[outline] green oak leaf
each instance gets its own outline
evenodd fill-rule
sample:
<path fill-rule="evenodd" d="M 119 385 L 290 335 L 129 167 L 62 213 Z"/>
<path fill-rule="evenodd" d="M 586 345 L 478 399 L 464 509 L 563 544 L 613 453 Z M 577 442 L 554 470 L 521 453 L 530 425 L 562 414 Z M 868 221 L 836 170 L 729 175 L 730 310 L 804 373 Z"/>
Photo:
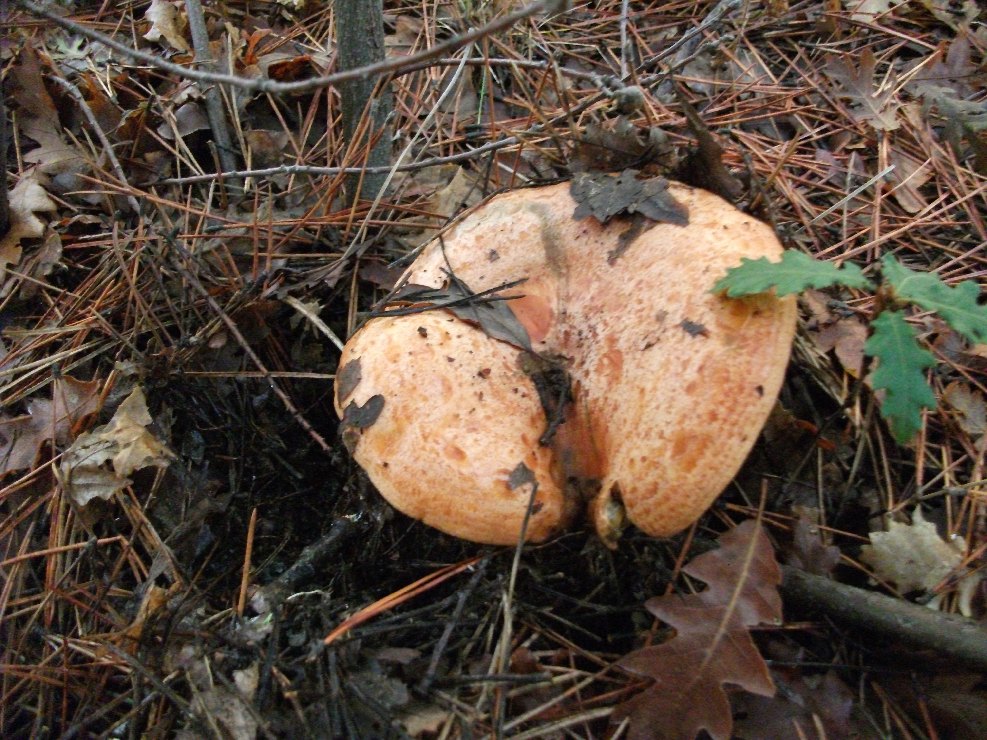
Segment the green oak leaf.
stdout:
<path fill-rule="evenodd" d="M 757 259 L 742 258 L 740 265 L 729 269 L 724 277 L 717 281 L 711 292 L 718 293 L 725 292 L 727 296 L 733 298 L 765 292 L 773 288 L 779 296 L 800 292 L 809 288 L 822 288 L 834 285 L 865 289 L 875 287 L 856 264 L 847 263 L 839 267 L 832 263 L 816 260 L 797 250 L 785 250 L 779 262 L 770 262 L 765 256 Z"/>
<path fill-rule="evenodd" d="M 872 334 L 864 346 L 864 353 L 879 360 L 878 368 L 870 375 L 873 388 L 885 390 L 885 396 L 880 409 L 882 417 L 887 421 L 892 434 L 898 442 L 904 444 L 911 440 L 921 427 L 921 408 L 936 408 L 936 398 L 926 379 L 924 370 L 935 365 L 936 360 L 933 354 L 919 345 L 916 333 L 907 322 L 902 311 L 884 311 L 871 321 Z"/>
<path fill-rule="evenodd" d="M 899 300 L 913 303 L 924 309 L 938 313 L 951 327 L 972 343 L 987 343 L 987 305 L 978 304 L 980 289 L 974 281 L 964 281 L 952 287 L 943 282 L 936 273 L 914 271 L 904 266 L 891 255 L 886 255 L 882 262 L 882 273 Z"/>

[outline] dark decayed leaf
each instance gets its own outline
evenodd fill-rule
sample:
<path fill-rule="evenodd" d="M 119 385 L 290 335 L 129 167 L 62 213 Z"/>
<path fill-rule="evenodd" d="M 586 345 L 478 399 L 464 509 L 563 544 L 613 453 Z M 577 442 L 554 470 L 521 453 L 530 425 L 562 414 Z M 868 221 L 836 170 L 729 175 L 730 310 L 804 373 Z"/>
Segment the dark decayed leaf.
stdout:
<path fill-rule="evenodd" d="M 676 635 L 664 643 L 638 650 L 622 658 L 617 665 L 630 672 L 654 679 L 654 684 L 615 709 L 615 721 L 629 720 L 628 737 L 637 740 L 657 738 L 690 740 L 704 729 L 714 738 L 730 738 L 732 726 L 731 706 L 724 685 L 734 685 L 761 696 L 772 696 L 775 689 L 767 666 L 752 640 L 748 628 L 763 623 L 779 624 L 781 617 L 781 601 L 777 590 L 782 576 L 766 534 L 755 521 L 747 521 L 720 537 L 720 549 L 700 555 L 683 568 L 684 573 L 707 583 L 707 590 L 692 594 L 673 594 L 651 599 L 645 605 L 652 614 L 675 629 Z"/>
<path fill-rule="evenodd" d="M 731 202 L 736 202 L 743 193 L 743 185 L 729 170 L 723 163 L 723 149 L 713 136 L 695 108 L 688 102 L 680 87 L 675 87 L 677 98 L 691 130 L 697 141 L 697 148 L 683 162 L 678 173 L 678 178 L 690 185 L 708 190 Z"/>
<path fill-rule="evenodd" d="M 532 381 L 537 391 L 547 422 L 546 429 L 539 439 L 539 445 L 549 446 L 559 426 L 565 421 L 566 406 L 573 400 L 571 378 L 562 359 L 543 356 L 533 352 L 522 354 L 520 361 L 521 369 Z"/>
<path fill-rule="evenodd" d="M 893 83 L 881 87 L 875 86 L 875 75 L 876 59 L 872 50 L 867 48 L 859 56 L 859 65 L 856 69 L 843 57 L 832 57 L 823 70 L 833 83 L 837 95 L 848 99 L 851 104 L 849 111 L 855 120 L 867 123 L 876 130 L 889 131 L 897 129 L 899 125 L 896 114 L 900 104 L 897 100 Z"/>
<path fill-rule="evenodd" d="M 575 171 L 616 172 L 631 168 L 642 168 L 647 164 L 672 158 L 673 151 L 664 132 L 654 127 L 644 130 L 638 128 L 624 116 L 619 116 L 616 120 L 588 124 L 581 135 L 575 139 L 571 160 Z"/>
<path fill-rule="evenodd" d="M 446 309 L 461 319 L 478 326 L 489 336 L 528 351 L 532 351 L 529 334 L 506 302 L 517 295 L 498 295 L 503 291 L 520 285 L 524 280 L 510 282 L 485 291 L 475 292 L 463 281 L 450 272 L 448 287 L 434 288 L 412 284 L 403 285 L 391 298 L 390 304 L 397 302 L 414 304 L 406 308 L 391 308 L 373 315 L 378 316 L 395 316 L 421 312 L 427 310 Z"/>
<path fill-rule="evenodd" d="M 383 409 L 385 401 L 384 396 L 380 394 L 374 394 L 361 407 L 354 400 L 345 408 L 342 423 L 349 427 L 357 429 L 365 429 L 373 425 Z"/>
<path fill-rule="evenodd" d="M 775 740 L 779 738 L 803 738 L 807 740 L 822 740 L 853 737 L 854 727 L 852 714 L 854 693 L 831 671 L 825 674 L 803 676 L 797 669 L 785 668 L 772 669 L 772 677 L 780 689 L 775 697 L 764 697 L 748 694 L 738 695 L 737 706 L 743 718 L 737 722 L 737 735 L 745 740 Z"/>
<path fill-rule="evenodd" d="M 362 377 L 361 361 L 359 357 L 347 363 L 338 370 L 336 380 L 337 392 L 337 396 L 340 402 L 348 398 L 358 385 Z"/>
<path fill-rule="evenodd" d="M 339 427 L 339 432 L 344 445 L 352 455 L 359 440 L 361 430 L 368 428 L 375 423 L 383 409 L 385 402 L 384 396 L 380 394 L 374 394 L 361 407 L 354 400 L 345 408 L 342 420 Z"/>
<path fill-rule="evenodd" d="M 655 221 L 684 226 L 688 224 L 688 213 L 685 207 L 673 198 L 667 191 L 668 181 L 662 178 L 638 179 L 636 170 L 626 170 L 615 176 L 599 173 L 581 173 L 576 175 L 570 186 L 570 192 L 577 204 L 573 217 L 578 220 L 592 215 L 604 225 L 615 216 L 639 214 Z"/>
<path fill-rule="evenodd" d="M 515 490 L 521 486 L 528 484 L 536 484 L 536 479 L 533 473 L 527 465 L 522 461 L 513 469 L 508 478 L 508 484 L 511 490 Z"/>
<path fill-rule="evenodd" d="M 616 261 L 633 243 L 646 229 L 648 225 L 646 218 L 640 214 L 634 214 L 630 219 L 630 224 L 627 229 L 621 232 L 618 237 L 618 246 L 609 252 L 607 256 L 608 264 L 613 265 Z"/>

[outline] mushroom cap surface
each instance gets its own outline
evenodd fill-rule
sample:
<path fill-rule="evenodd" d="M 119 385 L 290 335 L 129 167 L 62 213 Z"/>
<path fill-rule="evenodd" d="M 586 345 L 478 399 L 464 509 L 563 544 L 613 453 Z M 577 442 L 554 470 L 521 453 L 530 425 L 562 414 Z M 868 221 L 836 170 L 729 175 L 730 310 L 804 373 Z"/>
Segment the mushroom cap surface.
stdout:
<path fill-rule="evenodd" d="M 558 362 L 568 374 L 573 395 L 563 423 L 547 448 L 537 441 L 548 423 L 531 379 L 520 367 L 524 352 L 443 311 L 372 320 L 349 341 L 340 367 L 359 356 L 364 377 L 353 392 L 336 400 L 341 415 L 347 403 L 379 393 L 386 397 L 380 421 L 360 431 L 355 456 L 385 497 L 402 511 L 455 535 L 482 542 L 517 542 L 528 495 L 503 498 L 504 472 L 523 460 L 538 481 L 538 503 L 526 538 L 540 540 L 567 525 L 575 511 L 587 505 L 599 534 L 612 543 L 622 514 L 651 536 L 670 536 L 693 523 L 729 483 L 745 459 L 775 401 L 784 376 L 796 323 L 795 298 L 766 295 L 732 300 L 709 292 L 716 279 L 744 258 L 777 258 L 783 249 L 770 228 L 711 193 L 671 182 L 668 192 L 689 211 L 687 226 L 648 222 L 642 233 L 629 240 L 630 218 L 616 218 L 603 225 L 593 217 L 573 220 L 576 204 L 565 184 L 509 192 L 491 199 L 426 248 L 405 274 L 409 283 L 439 288 L 447 283 L 449 270 L 476 293 L 524 278 L 507 303 L 530 336 L 533 351 Z M 479 391 L 468 370 L 453 372 L 471 354 L 496 367 L 501 390 L 493 391 L 494 370 L 483 382 L 482 430 L 473 426 L 460 394 Z M 418 418 L 432 436 L 440 429 L 466 456 L 489 465 L 451 467 L 431 437 L 423 438 Z M 427 350 L 399 353 L 416 336 L 415 320 L 440 332 L 443 325 L 449 337 Z M 394 473 L 398 454 L 418 461 L 407 480 Z M 391 406 L 404 422 L 398 434 L 390 422 L 378 428 Z M 435 471 L 427 496 L 422 490 L 422 469 Z M 407 387 L 415 401 L 395 400 Z"/>
<path fill-rule="evenodd" d="M 384 399 L 379 414 L 368 427 L 357 431 L 354 455 L 383 496 L 400 511 L 456 537 L 492 544 L 516 544 L 532 492 L 532 482 L 524 480 L 522 463 L 538 485 L 527 530 L 528 540 L 544 541 L 573 517 L 552 463 L 553 451 L 537 443 L 545 419 L 535 386 L 517 363 L 518 349 L 490 337 L 445 311 L 430 310 L 418 314 L 372 319 L 346 343 L 338 377 L 347 379 L 340 393 L 337 379 L 336 409 L 344 420 L 346 406 L 366 407 L 377 394 Z"/>

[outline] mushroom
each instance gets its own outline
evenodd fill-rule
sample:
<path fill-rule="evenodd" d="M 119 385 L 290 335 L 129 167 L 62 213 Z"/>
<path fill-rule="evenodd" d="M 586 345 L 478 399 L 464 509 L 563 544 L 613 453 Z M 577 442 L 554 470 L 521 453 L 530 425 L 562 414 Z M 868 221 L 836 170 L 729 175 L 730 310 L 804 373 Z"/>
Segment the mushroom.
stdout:
<path fill-rule="evenodd" d="M 345 344 L 336 387 L 336 406 L 348 445 L 379 491 L 398 509 L 454 536 L 491 544 L 541 541 L 568 527 L 584 508 L 604 541 L 613 546 L 626 519 L 651 536 L 670 536 L 693 523 L 729 483 L 743 463 L 775 401 L 782 382 L 795 329 L 796 309 L 793 298 L 764 295 L 734 300 L 709 292 L 716 279 L 743 258 L 778 257 L 783 249 L 769 228 L 711 193 L 672 183 L 667 192 L 688 211 L 688 224 L 655 223 L 643 230 L 623 216 L 603 224 L 594 217 L 574 220 L 575 203 L 566 184 L 513 191 L 491 199 L 423 251 L 403 277 L 407 283 L 441 289 L 455 279 L 477 293 L 523 279 L 503 299 L 528 334 L 530 350 L 496 337 L 482 327 L 443 309 L 372 318 Z"/>

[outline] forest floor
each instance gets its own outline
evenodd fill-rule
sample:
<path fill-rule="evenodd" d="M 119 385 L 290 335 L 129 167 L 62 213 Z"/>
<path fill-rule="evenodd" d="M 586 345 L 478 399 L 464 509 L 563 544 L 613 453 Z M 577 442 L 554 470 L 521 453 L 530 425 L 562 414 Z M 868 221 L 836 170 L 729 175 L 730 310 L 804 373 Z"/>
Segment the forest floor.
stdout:
<path fill-rule="evenodd" d="M 977 737 L 987 728 L 987 591 L 983 577 L 987 536 L 987 351 L 930 311 L 907 309 L 908 324 L 934 360 L 920 370 L 936 398 L 905 445 L 889 433 L 864 346 L 886 293 L 846 288 L 804 290 L 792 362 L 777 406 L 741 473 L 699 523 L 678 536 L 657 540 L 631 528 L 611 550 L 582 527 L 539 545 L 495 548 L 456 540 L 397 513 L 380 498 L 341 442 L 332 399 L 340 345 L 393 286 L 408 255 L 467 209 L 502 190 L 569 179 L 580 168 L 645 171 L 717 190 L 774 227 L 786 247 L 875 276 L 886 254 L 950 284 L 983 283 L 987 261 L 987 14 L 972 0 L 579 2 L 563 13 L 527 12 L 520 2 L 385 2 L 385 40 L 392 69 L 395 170 L 382 199 L 346 205 L 347 167 L 359 167 L 366 154 L 342 135 L 335 72 L 333 4 L 229 0 L 203 9 L 210 51 L 240 82 L 195 80 L 189 17 L 198 2 L 5 5 L 0 53 L 10 132 L 7 166 L 13 228 L 0 242 L 0 730 L 3 737 L 693 737 L 701 728 L 715 737 Z M 208 99 L 215 93 L 231 144 L 223 149 Z M 642 104 L 621 106 L 629 85 L 643 91 Z M 898 628 L 880 619 L 904 608 Z"/>

